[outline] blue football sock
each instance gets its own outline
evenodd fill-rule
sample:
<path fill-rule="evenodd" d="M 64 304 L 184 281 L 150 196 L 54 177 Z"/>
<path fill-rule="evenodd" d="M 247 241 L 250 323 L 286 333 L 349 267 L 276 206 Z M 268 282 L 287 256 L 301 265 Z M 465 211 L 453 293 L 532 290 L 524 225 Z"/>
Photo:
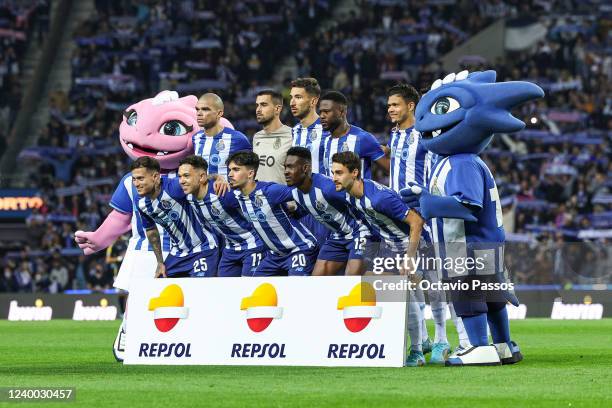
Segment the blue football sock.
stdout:
<path fill-rule="evenodd" d="M 478 315 L 466 317 L 462 317 L 462 320 L 472 346 L 484 346 L 488 345 L 487 326 L 487 314 L 483 313 Z"/>
<path fill-rule="evenodd" d="M 510 333 L 508 316 L 506 307 L 504 307 L 497 311 L 489 311 L 487 314 L 487 318 L 491 332 L 492 337 L 494 343 L 504 343 L 510 341 Z"/>

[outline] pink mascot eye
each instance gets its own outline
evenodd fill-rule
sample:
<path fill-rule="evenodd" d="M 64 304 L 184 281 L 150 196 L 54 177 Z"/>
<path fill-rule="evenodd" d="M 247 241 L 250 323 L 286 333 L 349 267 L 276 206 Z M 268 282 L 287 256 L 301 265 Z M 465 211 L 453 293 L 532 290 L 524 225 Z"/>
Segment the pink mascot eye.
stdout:
<path fill-rule="evenodd" d="M 126 120 L 126 123 L 131 126 L 135 126 L 135 123 L 136 125 L 138 119 L 138 115 L 136 111 L 132 109 L 130 110 L 123 113 L 123 114 Z"/>
<path fill-rule="evenodd" d="M 193 130 L 193 126 L 188 126 L 178 120 L 171 120 L 162 124 L 158 132 L 163 135 L 174 136 L 181 136 L 187 134 Z"/>

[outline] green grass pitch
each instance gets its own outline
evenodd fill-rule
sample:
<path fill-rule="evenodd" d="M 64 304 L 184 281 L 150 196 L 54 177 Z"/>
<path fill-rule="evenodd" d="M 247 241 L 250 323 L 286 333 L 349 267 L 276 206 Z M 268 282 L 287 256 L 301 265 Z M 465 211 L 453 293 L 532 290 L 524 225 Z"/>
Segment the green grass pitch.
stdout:
<path fill-rule="evenodd" d="M 110 350 L 119 322 L 77 322 L 60 320 L 47 322 L 16 322 L 0 321 L 0 387 L 76 387 L 76 402 L 18 403 L 0 403 L 0 406 L 17 406 L 168 407 L 197 406 L 250 407 L 359 407 L 412 406 L 452 407 L 612 407 L 612 319 L 597 321 L 555 321 L 544 318 L 512 322 L 513 337 L 521 346 L 526 360 L 514 366 L 471 368 L 449 368 L 429 366 L 418 368 L 351 368 L 176 366 L 124 366 L 114 361 Z M 449 320 L 449 339 L 457 340 Z"/>

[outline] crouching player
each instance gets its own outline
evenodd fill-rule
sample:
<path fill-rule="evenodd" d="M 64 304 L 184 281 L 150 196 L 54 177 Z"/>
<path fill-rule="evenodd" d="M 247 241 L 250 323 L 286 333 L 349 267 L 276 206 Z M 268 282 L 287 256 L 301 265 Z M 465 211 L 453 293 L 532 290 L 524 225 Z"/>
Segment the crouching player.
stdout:
<path fill-rule="evenodd" d="M 147 237 L 153 248 L 158 263 L 156 277 L 205 277 L 214 276 L 218 262 L 218 245 L 213 234 L 198 221 L 192 211 L 185 194 L 178 185 L 172 183 L 172 179 L 160 178 L 160 167 L 158 161 L 150 157 L 139 157 L 132 163 L 131 168 L 133 182 L 138 194 L 136 201 L 137 206 L 141 214 Z M 171 241 L 170 253 L 164 262 L 163 258 L 159 233 L 156 227 L 156 223 L 163 227 L 170 237 Z"/>
<path fill-rule="evenodd" d="M 233 193 L 217 194 L 214 183 L 208 179 L 207 173 L 208 165 L 205 159 L 199 156 L 192 155 L 185 158 L 180 161 L 178 170 L 179 178 L 172 180 L 173 184 L 180 185 L 188 200 L 198 220 L 204 225 L 209 225 L 220 235 L 224 236 L 225 242 L 218 268 L 218 276 L 225 277 L 252 276 L 255 270 L 265 255 L 266 249 L 252 224 L 244 218 L 237 200 Z"/>
<path fill-rule="evenodd" d="M 255 180 L 259 164 L 259 158 L 256 153 L 249 151 L 240 151 L 230 156 L 227 160 L 230 184 L 244 214 L 250 221 L 266 246 L 270 251 L 254 272 L 252 276 L 301 275 L 311 275 L 318 252 L 318 245 L 316 239 L 308 229 L 297 220 L 292 220 L 284 203 L 292 200 L 291 189 L 286 186 L 270 182 L 260 182 Z"/>
<path fill-rule="evenodd" d="M 317 221 L 331 232 L 320 249 L 314 269 L 313 275 L 337 275 L 346 265 L 345 274 L 350 275 L 361 275 L 364 271 L 364 257 L 366 257 L 366 242 L 371 238 L 371 234 L 366 224 L 357 219 L 351 210 L 351 205 L 345 199 L 346 193 L 337 191 L 332 179 L 324 175 L 312 172 L 311 150 L 304 147 L 291 147 L 287 153 L 285 164 L 285 175 L 287 186 L 291 187 L 292 197 L 299 206 L 304 209 Z"/>
<path fill-rule="evenodd" d="M 407 206 L 396 192 L 374 181 L 360 178 L 361 161 L 355 153 L 349 151 L 334 154 L 332 158 L 332 173 L 334 182 L 338 191 L 343 190 L 348 194 L 346 198 L 360 217 L 366 220 L 373 234 L 377 236 L 384 241 L 385 249 L 384 256 L 395 258 L 397 255 L 415 260 L 421 234 L 424 222 L 418 213 Z M 421 366 L 425 364 L 425 358 L 422 351 L 422 333 L 420 327 L 420 306 L 414 297 L 412 290 L 409 294 L 411 298 L 408 303 L 408 329 L 411 339 L 411 352 L 406 362 L 406 366 Z M 410 271 L 403 270 L 398 272 L 404 274 Z"/>

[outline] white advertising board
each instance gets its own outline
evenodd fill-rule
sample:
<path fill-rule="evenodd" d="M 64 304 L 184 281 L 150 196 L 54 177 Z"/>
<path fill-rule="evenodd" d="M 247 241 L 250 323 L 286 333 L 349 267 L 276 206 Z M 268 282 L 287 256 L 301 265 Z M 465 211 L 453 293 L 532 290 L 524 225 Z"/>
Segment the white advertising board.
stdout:
<path fill-rule="evenodd" d="M 268 278 L 144 279 L 132 285 L 128 307 L 128 329 L 125 364 L 214 365 L 289 365 L 312 366 L 377 366 L 402 367 L 405 359 L 406 323 L 406 302 L 376 302 L 374 290 L 359 277 L 334 277 L 272 277 Z"/>

